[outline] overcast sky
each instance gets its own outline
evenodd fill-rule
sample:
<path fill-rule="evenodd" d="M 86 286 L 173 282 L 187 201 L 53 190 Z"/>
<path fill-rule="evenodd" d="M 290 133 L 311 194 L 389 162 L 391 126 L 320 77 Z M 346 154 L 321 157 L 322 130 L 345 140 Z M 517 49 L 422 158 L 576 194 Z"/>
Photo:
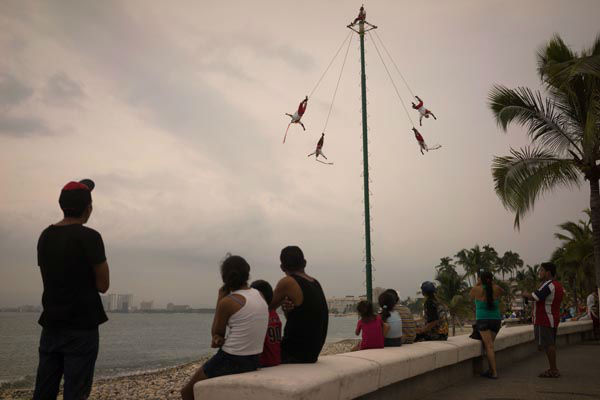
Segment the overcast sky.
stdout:
<path fill-rule="evenodd" d="M 275 283 L 281 276 L 278 257 L 281 247 L 297 243 L 305 252 L 309 272 L 320 280 L 328 297 L 364 293 L 364 245 L 359 60 L 358 37 L 354 36 L 326 134 L 324 152 L 335 165 L 327 166 L 307 158 L 322 132 L 341 64 L 344 50 L 311 98 L 303 120 L 308 131 L 292 125 L 286 144 L 281 144 L 288 117 L 314 86 L 348 31 L 345 27 L 356 15 L 360 1 L 235 1 L 213 2 L 183 1 L 3 1 L 0 10 L 0 217 L 0 306 L 40 303 L 42 285 L 34 251 L 40 231 L 61 218 L 58 195 L 65 182 L 88 177 L 95 180 L 94 211 L 88 225 L 103 234 L 111 273 L 111 293 L 132 293 L 136 305 L 141 299 L 213 307 L 220 280 L 218 265 L 227 252 L 243 255 L 251 264 L 251 279 L 263 278 Z M 374 24 L 413 92 L 423 99 L 439 120 L 424 120 L 421 132 L 429 144 L 442 144 L 442 149 L 422 156 L 410 131 L 411 125 L 368 36 L 366 40 L 374 274 L 374 286 L 397 287 L 403 296 L 414 296 L 422 280 L 432 279 L 440 258 L 477 244 L 491 244 L 500 252 L 516 250 L 529 265 L 546 260 L 558 243 L 553 238 L 557 223 L 580 218 L 588 205 L 589 189 L 559 190 L 541 200 L 518 232 L 513 229 L 513 218 L 494 193 L 490 168 L 492 157 L 528 143 L 523 130 L 515 126 L 505 135 L 497 127 L 485 100 L 493 83 L 538 88 L 535 52 L 557 32 L 576 51 L 589 46 L 599 32 L 600 4 L 597 0 L 480 1 L 476 0 L 366 1 L 367 19 Z M 412 96 L 388 60 L 402 99 L 409 104 Z"/>

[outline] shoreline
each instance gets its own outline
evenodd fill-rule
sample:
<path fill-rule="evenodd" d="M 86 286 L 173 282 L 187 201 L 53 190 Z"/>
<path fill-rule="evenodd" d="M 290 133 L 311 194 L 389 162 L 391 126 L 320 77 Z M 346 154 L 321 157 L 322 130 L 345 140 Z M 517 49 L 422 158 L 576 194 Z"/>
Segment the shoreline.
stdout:
<path fill-rule="evenodd" d="M 179 391 L 192 374 L 213 355 L 207 354 L 194 361 L 155 370 L 110 377 L 100 378 L 94 381 L 90 398 L 102 400 L 115 399 L 129 400 L 140 399 L 161 399 L 176 400 L 180 399 Z M 16 388 L 9 383 L 0 389 L 0 398 L 7 400 L 23 400 L 32 398 L 33 388 Z M 326 343 L 321 351 L 320 356 L 338 354 L 348 352 L 360 339 L 344 339 L 336 342 Z M 59 394 L 59 399 L 62 399 L 62 394 Z"/>

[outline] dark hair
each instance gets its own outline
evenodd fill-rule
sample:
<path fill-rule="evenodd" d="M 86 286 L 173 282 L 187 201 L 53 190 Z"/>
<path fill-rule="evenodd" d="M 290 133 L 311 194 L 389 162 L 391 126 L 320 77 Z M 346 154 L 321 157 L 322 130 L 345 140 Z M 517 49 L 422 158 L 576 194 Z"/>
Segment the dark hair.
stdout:
<path fill-rule="evenodd" d="M 305 268 L 306 264 L 302 250 L 297 246 L 288 246 L 283 248 L 281 252 L 280 257 L 281 264 L 283 269 L 287 271 L 299 271 Z"/>
<path fill-rule="evenodd" d="M 370 301 L 366 300 L 362 300 L 357 304 L 356 309 L 359 314 L 360 315 L 362 320 L 366 320 L 367 321 L 372 320 L 375 316 L 373 305 Z"/>
<path fill-rule="evenodd" d="M 485 270 L 481 272 L 480 271 L 479 276 L 484 287 L 486 295 L 487 308 L 490 310 L 494 309 L 493 283 L 493 274 L 489 271 Z"/>
<path fill-rule="evenodd" d="M 84 214 L 89 204 L 79 208 L 75 208 L 63 209 L 63 214 L 65 218 L 81 218 Z"/>
<path fill-rule="evenodd" d="M 379 295 L 378 302 L 382 310 L 381 314 L 384 322 L 386 322 L 398 301 L 396 296 L 388 291 L 385 291 Z"/>
<path fill-rule="evenodd" d="M 382 293 L 387 293 L 391 294 L 394 298 L 396 303 L 400 301 L 400 299 L 397 291 L 393 289 L 387 289 Z"/>
<path fill-rule="evenodd" d="M 88 206 L 92 203 L 91 192 L 82 185 L 79 185 L 83 188 L 74 188 L 62 189 L 59 199 L 59 205 L 63 212 L 65 217 L 77 218 L 82 217 Z M 73 186 L 78 184 L 73 182 Z"/>
<path fill-rule="evenodd" d="M 271 302 L 273 297 L 273 291 L 272 287 L 267 281 L 263 280 L 257 280 L 252 282 L 250 286 L 255 289 L 259 291 L 263 296 L 264 297 L 267 304 L 268 306 Z"/>
<path fill-rule="evenodd" d="M 545 262 L 541 264 L 541 266 L 542 268 L 547 271 L 550 272 L 553 277 L 556 276 L 556 266 L 554 263 L 550 262 Z"/>
<path fill-rule="evenodd" d="M 223 289 L 229 292 L 237 290 L 246 285 L 249 278 L 250 267 L 246 260 L 240 256 L 228 254 L 221 265 L 221 274 L 224 285 L 223 284 Z"/>

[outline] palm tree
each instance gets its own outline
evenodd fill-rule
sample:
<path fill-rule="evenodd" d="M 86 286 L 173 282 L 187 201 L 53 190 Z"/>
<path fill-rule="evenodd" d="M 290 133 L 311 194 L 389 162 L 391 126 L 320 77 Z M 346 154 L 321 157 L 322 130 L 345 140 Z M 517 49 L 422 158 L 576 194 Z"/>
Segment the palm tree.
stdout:
<path fill-rule="evenodd" d="M 479 271 L 483 269 L 492 271 L 493 272 L 497 262 L 498 257 L 495 249 L 489 245 L 484 245 L 482 250 L 479 245 L 475 245 L 471 250 L 463 249 L 461 250 L 455 255 L 456 263 L 464 268 L 465 272 L 464 278 L 468 278 L 469 285 L 473 286 L 476 281 L 476 276 Z"/>
<path fill-rule="evenodd" d="M 555 233 L 554 236 L 562 242 L 560 247 L 555 250 L 552 255 L 552 260 L 557 264 L 559 274 L 572 293 L 573 299 L 576 309 L 578 309 L 579 298 L 585 296 L 589 289 L 589 278 L 592 274 L 593 268 L 593 235 L 590 227 L 590 223 L 579 219 L 578 223 L 568 221 L 559 225 L 560 229 L 565 233 Z"/>
<path fill-rule="evenodd" d="M 497 251 L 490 245 L 488 244 L 483 246 L 483 264 L 480 269 L 486 269 L 494 273 L 498 271 L 499 265 L 499 259 Z"/>
<path fill-rule="evenodd" d="M 440 264 L 435 267 L 435 269 L 439 272 L 449 272 L 453 271 L 456 272 L 456 266 L 452 264 L 452 258 L 448 257 L 444 257 L 440 259 Z"/>
<path fill-rule="evenodd" d="M 448 269 L 449 270 L 439 270 L 436 275 L 436 279 L 439 283 L 437 290 L 436 297 L 441 304 L 445 306 L 450 316 L 452 328 L 452 335 L 454 336 L 457 322 L 461 321 L 465 317 L 471 313 L 470 304 L 466 297 L 466 289 L 469 287 L 456 271 Z"/>
<path fill-rule="evenodd" d="M 537 199 L 542 195 L 560 186 L 572 188 L 580 185 L 582 180 L 589 181 L 596 282 L 600 282 L 600 167 L 597 163 L 600 158 L 600 35 L 596 39 L 592 46 L 578 54 L 570 49 L 557 34 L 537 53 L 538 73 L 548 97 L 543 98 L 540 91 L 523 87 L 512 89 L 499 85 L 494 86 L 489 96 L 490 106 L 500 127 L 505 131 L 510 123 L 514 122 L 525 127 L 531 140 L 531 145 L 517 150 L 512 148 L 508 156 L 494 157 L 492 171 L 496 192 L 505 207 L 515 213 L 514 226 L 518 229 L 522 217 L 532 210 Z"/>
<path fill-rule="evenodd" d="M 511 274 L 519 268 L 523 266 L 523 262 L 518 253 L 510 251 L 506 251 L 500 259 L 499 264 L 499 271 L 502 275 L 502 280 L 504 281 L 505 274 Z"/>

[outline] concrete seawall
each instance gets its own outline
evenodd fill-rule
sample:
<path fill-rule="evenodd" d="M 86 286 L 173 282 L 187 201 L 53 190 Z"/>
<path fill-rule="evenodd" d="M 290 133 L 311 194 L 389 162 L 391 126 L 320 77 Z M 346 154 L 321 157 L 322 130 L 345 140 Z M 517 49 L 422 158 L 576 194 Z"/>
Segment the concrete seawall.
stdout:
<path fill-rule="evenodd" d="M 464 336 L 457 336 L 442 342 L 422 342 L 395 348 L 370 350 L 320 357 L 316 364 L 283 365 L 248 373 L 215 378 L 197 383 L 194 388 L 196 399 L 224 400 L 234 398 L 269 400 L 290 399 L 298 400 L 367 399 L 418 398 L 470 377 L 482 370 L 482 347 L 480 342 Z M 495 346 L 498 365 L 503 366 L 527 357 L 536 351 L 532 326 L 521 326 L 502 329 L 496 340 Z M 577 343 L 592 336 L 592 321 L 562 323 L 559 328 L 557 340 L 559 346 Z"/>

